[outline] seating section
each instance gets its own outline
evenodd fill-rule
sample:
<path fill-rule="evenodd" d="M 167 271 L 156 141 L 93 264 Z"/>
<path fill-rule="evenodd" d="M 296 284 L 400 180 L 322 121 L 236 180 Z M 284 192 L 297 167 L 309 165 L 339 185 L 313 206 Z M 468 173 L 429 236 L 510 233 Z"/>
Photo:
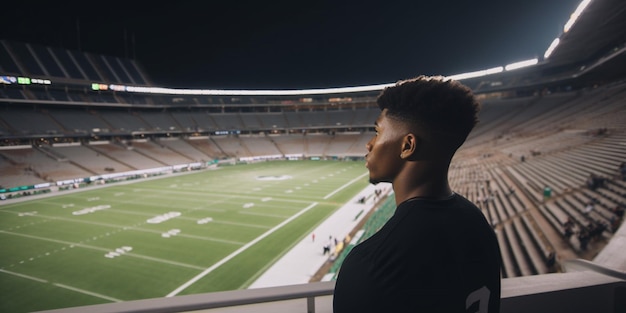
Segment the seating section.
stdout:
<path fill-rule="evenodd" d="M 23 181 L 27 176 L 33 179 L 24 185 L 33 185 L 39 183 L 43 180 L 45 182 L 53 182 L 59 180 L 93 176 L 93 172 L 79 167 L 70 162 L 67 158 L 56 154 L 48 149 L 39 147 L 21 149 L 1 150 L 1 156 L 10 162 L 6 164 L 9 168 L 14 165 L 28 173 L 26 177 L 21 177 L 20 172 L 13 176 L 7 175 L 0 175 L 0 184 L 4 187 L 16 187 L 13 182 L 16 181 Z"/>
<path fill-rule="evenodd" d="M 46 112 L 39 110 L 17 109 L 12 109 L 10 110 L 3 110 L 0 115 L 2 120 L 8 128 L 11 135 L 21 136 L 36 135 L 63 134 L 64 130 L 61 125 L 57 124 Z"/>
<path fill-rule="evenodd" d="M 100 153 L 116 161 L 133 170 L 155 168 L 165 166 L 166 164 L 158 160 L 147 154 L 134 149 L 132 142 L 128 143 L 117 142 L 113 143 L 94 145 L 91 148 Z"/>
<path fill-rule="evenodd" d="M 93 175 L 114 172 L 124 172 L 133 170 L 131 167 L 116 161 L 105 154 L 103 154 L 87 145 L 73 145 L 69 146 L 61 146 L 48 148 L 57 155 L 67 160 L 72 164 L 93 174 Z"/>
<path fill-rule="evenodd" d="M 161 164 L 161 166 L 185 164 L 191 163 L 195 160 L 175 150 L 170 148 L 166 145 L 162 144 L 161 141 L 151 141 L 147 140 L 145 141 L 136 141 L 132 142 L 132 147 L 134 151 L 142 155 L 146 158 L 153 160 Z"/>
<path fill-rule="evenodd" d="M 4 69 L 4 74 L 35 77 L 50 77 L 60 79 L 91 80 L 89 81 L 139 85 L 146 85 L 146 81 L 137 65 L 133 60 L 107 56 L 96 55 L 74 51 L 46 47 L 35 44 L 0 40 L 0 51 L 1 59 L 0 68 Z"/>
<path fill-rule="evenodd" d="M 324 155 L 342 156 L 351 156 L 355 155 L 360 156 L 364 156 L 366 152 L 364 143 L 363 145 L 359 144 L 363 141 L 362 138 L 370 139 L 368 136 L 364 136 L 359 133 L 340 133 L 334 135 L 331 140 L 328 144 L 324 151 Z"/>
<path fill-rule="evenodd" d="M 160 110 L 156 111 L 152 110 L 104 108 L 79 109 L 51 106 L 44 110 L 39 108 L 23 109 L 7 109 L 0 111 L 0 131 L 13 136 L 39 135 L 44 134 L 82 135 L 92 133 L 95 129 L 101 135 L 122 134 L 133 132 L 153 132 L 162 134 L 170 132 L 215 132 L 219 131 L 230 132 L 247 132 L 284 133 L 290 130 L 300 132 L 305 129 L 313 129 L 344 128 L 351 126 L 345 122 L 338 122 L 337 118 L 344 118 L 348 121 L 353 120 L 358 114 L 370 114 L 371 109 L 363 109 L 339 111 L 329 114 L 323 111 L 315 112 L 288 112 L 260 114 L 254 113 L 214 113 L 193 110 L 184 112 L 178 111 Z M 375 118 L 366 125 L 361 125 L 360 128 L 372 128 Z"/>
<path fill-rule="evenodd" d="M 202 150 L 196 147 L 185 140 L 181 140 L 177 138 L 170 138 L 166 139 L 158 139 L 158 145 L 166 147 L 172 151 L 187 158 L 191 161 L 196 162 L 205 162 L 216 158 L 212 156 L 212 152 L 208 153 L 203 152 Z"/>
<path fill-rule="evenodd" d="M 245 147 L 245 150 L 249 152 L 251 156 L 281 156 L 283 155 L 276 145 L 272 142 L 270 138 L 264 135 L 250 135 L 248 136 L 240 136 L 239 141 L 241 142 L 241 146 Z"/>

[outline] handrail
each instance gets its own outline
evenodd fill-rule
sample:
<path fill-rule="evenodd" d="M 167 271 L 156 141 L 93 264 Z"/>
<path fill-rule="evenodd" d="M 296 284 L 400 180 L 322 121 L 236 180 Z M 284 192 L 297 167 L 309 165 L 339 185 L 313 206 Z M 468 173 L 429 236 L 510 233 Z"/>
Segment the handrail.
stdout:
<path fill-rule="evenodd" d="M 307 299 L 307 313 L 315 313 L 315 297 L 328 296 L 334 293 L 335 281 L 317 282 L 304 284 L 229 291 L 149 299 L 76 307 L 44 311 L 48 313 L 83 313 L 87 311 L 91 313 L 141 313 L 145 312 L 156 313 L 166 313 L 220 308 L 299 299 Z"/>
<path fill-rule="evenodd" d="M 189 312 L 200 310 L 211 310 L 211 312 L 231 312 L 236 306 L 237 312 L 271 313 L 280 312 L 290 312 L 325 313 L 332 312 L 332 296 L 335 285 L 334 281 L 284 286 L 259 288 L 139 300 L 42 311 L 46 313 L 142 313 L 146 312 L 155 313 Z M 596 266 L 590 262 L 576 260 L 568 264 L 580 267 L 580 271 L 510 278 L 503 279 L 501 309 L 501 313 L 523 313 L 530 312 L 609 313 L 626 312 L 626 280 L 602 274 L 602 266 L 597 266 L 600 272 L 585 269 Z M 306 310 L 302 305 L 299 300 L 306 301 Z M 316 310 L 316 297 L 320 307 Z"/>
<path fill-rule="evenodd" d="M 574 259 L 562 262 L 562 266 L 565 270 L 565 272 L 575 272 L 586 271 L 590 270 L 602 274 L 624 280 L 626 280 L 626 272 L 624 272 L 609 268 L 587 260 L 581 259 Z"/>

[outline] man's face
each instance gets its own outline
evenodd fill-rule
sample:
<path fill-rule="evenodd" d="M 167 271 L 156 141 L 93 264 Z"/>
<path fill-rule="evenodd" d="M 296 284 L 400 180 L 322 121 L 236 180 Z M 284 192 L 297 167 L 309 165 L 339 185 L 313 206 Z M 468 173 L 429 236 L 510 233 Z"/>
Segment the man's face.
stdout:
<path fill-rule="evenodd" d="M 387 117 L 385 108 L 380 114 L 375 123 L 376 135 L 365 145 L 368 152 L 366 156 L 366 167 L 369 169 L 370 183 L 375 184 L 382 182 L 392 182 L 399 172 L 404 162 L 400 156 L 402 149 L 402 141 L 405 128 L 402 123 L 392 118 Z"/>

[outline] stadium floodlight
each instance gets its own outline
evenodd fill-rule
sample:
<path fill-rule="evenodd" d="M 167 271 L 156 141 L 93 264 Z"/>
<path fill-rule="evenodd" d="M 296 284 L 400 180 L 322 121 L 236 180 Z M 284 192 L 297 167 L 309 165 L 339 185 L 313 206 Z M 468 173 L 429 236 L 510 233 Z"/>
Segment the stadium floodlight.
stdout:
<path fill-rule="evenodd" d="M 528 60 L 513 63 L 509 64 L 504 67 L 506 71 L 514 70 L 517 69 L 530 66 L 535 65 L 538 63 L 538 59 L 536 58 Z"/>
<path fill-rule="evenodd" d="M 547 49 L 544 54 L 544 59 L 547 59 L 553 52 L 556 48 L 560 42 L 560 40 L 559 38 L 555 38 Z"/>
<path fill-rule="evenodd" d="M 502 72 L 505 69 L 501 66 L 497 67 L 496 67 L 488 69 L 477 71 L 459 74 L 454 75 L 446 77 L 449 79 L 456 80 L 460 80 L 478 77 L 494 74 Z"/>
<path fill-rule="evenodd" d="M 583 0 L 578 6 L 576 10 L 572 13 L 569 20 L 565 23 L 563 30 L 566 34 L 572 27 L 580 16 L 581 16 L 583 12 L 591 2 L 591 0 Z M 544 54 L 544 59 L 547 59 L 554 51 L 560 42 L 560 38 L 556 37 L 552 42 Z"/>
<path fill-rule="evenodd" d="M 566 33 L 569 31 L 576 21 L 582 14 L 585 9 L 589 4 L 592 0 L 583 0 L 579 5 L 575 11 L 571 14 L 570 18 L 564 26 L 564 33 Z"/>
<path fill-rule="evenodd" d="M 394 84 L 392 82 L 387 84 L 382 84 L 366 86 L 343 87 L 337 88 L 313 89 L 285 90 L 228 90 L 206 89 L 181 89 L 154 87 L 144 87 L 126 86 L 125 90 L 128 92 L 150 93 L 167 94 L 190 95 L 214 95 L 221 96 L 226 95 L 257 96 L 268 95 L 272 96 L 281 95 L 308 95 L 323 94 L 346 93 L 373 91 L 378 91 Z"/>

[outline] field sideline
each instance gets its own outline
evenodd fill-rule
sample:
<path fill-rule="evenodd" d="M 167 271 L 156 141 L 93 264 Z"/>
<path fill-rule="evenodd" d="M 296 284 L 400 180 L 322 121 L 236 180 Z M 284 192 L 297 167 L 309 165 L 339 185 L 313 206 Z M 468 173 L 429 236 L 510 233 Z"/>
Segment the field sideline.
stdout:
<path fill-rule="evenodd" d="M 14 203 L 0 203 L 0 240 L 4 249 L 0 259 L 0 312 L 27 312 L 66 307 L 246 288 L 277 260 L 340 207 L 368 185 L 362 161 L 283 161 L 231 166 L 127 184 L 118 183 L 102 188 L 88 188 L 84 191 Z"/>

